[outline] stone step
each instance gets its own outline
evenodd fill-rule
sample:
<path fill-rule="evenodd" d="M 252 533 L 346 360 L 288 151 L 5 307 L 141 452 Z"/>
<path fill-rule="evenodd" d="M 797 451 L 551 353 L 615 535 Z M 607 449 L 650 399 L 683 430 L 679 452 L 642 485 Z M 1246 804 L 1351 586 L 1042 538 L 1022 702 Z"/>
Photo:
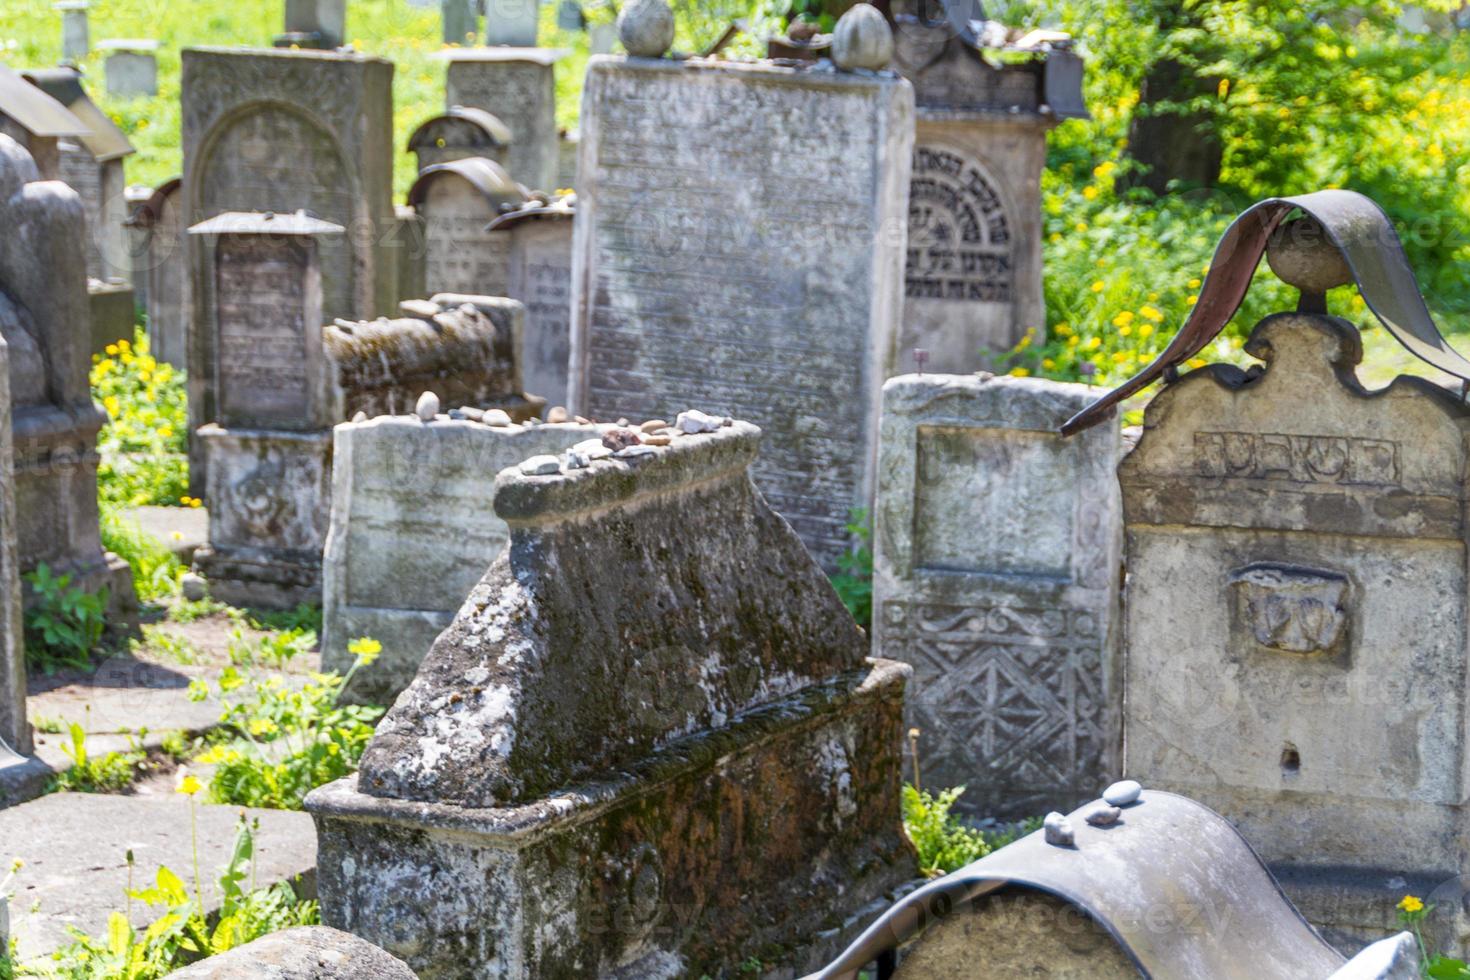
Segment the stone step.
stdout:
<path fill-rule="evenodd" d="M 11 885 L 9 919 L 21 963 L 45 956 L 70 942 L 69 926 L 93 935 L 103 935 L 111 912 L 126 911 L 129 876 L 126 854 L 131 849 L 135 858 L 132 879 L 134 889 L 152 886 L 158 866 L 168 866 L 194 891 L 193 837 L 190 802 L 184 797 L 133 797 L 63 793 L 50 795 L 0 812 L 0 864 L 7 869 L 14 858 L 24 862 Z M 205 907 L 212 911 L 220 906 L 218 874 L 229 858 L 240 814 L 261 820 L 255 843 L 254 883 L 259 887 L 290 880 L 304 897 L 315 896 L 316 838 L 311 818 L 306 813 L 254 809 L 200 803 L 196 805 L 199 873 Z M 131 909 L 134 927 L 144 927 L 166 911 L 134 900 Z"/>

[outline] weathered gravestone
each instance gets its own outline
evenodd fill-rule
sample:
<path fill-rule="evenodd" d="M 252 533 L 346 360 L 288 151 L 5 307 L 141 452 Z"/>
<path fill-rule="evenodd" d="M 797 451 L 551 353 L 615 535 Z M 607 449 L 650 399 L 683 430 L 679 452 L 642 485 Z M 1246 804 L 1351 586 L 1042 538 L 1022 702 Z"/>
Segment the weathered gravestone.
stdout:
<path fill-rule="evenodd" d="M 512 178 L 531 189 L 550 190 L 557 171 L 557 128 L 555 114 L 554 63 L 568 52 L 560 50 L 522 47 L 485 47 L 447 50 L 440 55 L 448 62 L 446 81 L 446 106 L 477 107 L 494 115 L 509 129 L 511 142 L 504 161 Z"/>
<path fill-rule="evenodd" d="M 159 45 L 158 41 L 149 39 L 109 39 L 101 42 L 97 47 L 108 52 L 104 65 L 106 87 L 109 96 L 123 98 L 156 96 L 158 87 L 157 52 Z"/>
<path fill-rule="evenodd" d="M 186 255 L 182 209 L 181 178 L 173 178 L 163 183 L 133 211 L 128 225 L 138 233 L 134 246 L 134 282 L 146 282 L 147 330 L 152 356 L 181 370 L 187 367 L 186 321 L 188 313 Z"/>
<path fill-rule="evenodd" d="M 32 84 L 19 74 L 0 63 L 0 134 L 8 136 L 30 154 L 42 179 L 47 180 L 60 179 L 59 142 L 64 139 L 74 142 L 90 130 L 65 105 Z"/>
<path fill-rule="evenodd" d="M 53 5 L 53 9 L 62 13 L 62 44 L 63 58 L 69 62 L 78 62 L 84 59 L 90 51 L 90 36 L 88 16 L 89 0 L 61 0 Z"/>
<path fill-rule="evenodd" d="M 17 526 L 19 519 L 14 485 L 12 425 L 14 418 L 10 393 L 8 339 L 14 327 L 0 314 L 0 771 L 15 762 L 10 755 L 25 756 L 32 751 L 31 731 L 26 716 L 26 684 L 19 558 L 17 547 Z M 6 196 L 9 173 L 0 171 L 0 196 Z M 0 775 L 0 787 L 7 781 Z M 7 151 L 1 146 L 0 155 Z"/>
<path fill-rule="evenodd" d="M 1117 422 L 1093 428 L 1083 438 L 1065 440 L 1056 427 L 1089 403 L 1095 393 L 1086 387 L 1025 378 L 925 374 L 892 378 L 884 387 L 876 501 L 873 593 L 875 648 L 882 656 L 914 665 L 907 705 L 907 724 L 919 728 L 923 782 L 931 786 L 966 786 L 958 806 L 973 815 L 1018 819 L 1076 805 L 1121 765 L 1122 668 L 1118 660 L 1118 597 L 1121 562 L 1121 515 L 1115 468 L 1120 450 Z"/>
<path fill-rule="evenodd" d="M 499 296 L 507 295 L 509 287 L 510 233 L 486 228 L 506 208 L 519 206 L 525 199 L 525 189 L 513 181 L 502 166 L 486 158 L 470 157 L 430 166 L 421 173 L 408 193 L 408 204 L 424 219 L 425 249 L 425 292 L 444 292 Z"/>
<path fill-rule="evenodd" d="M 866 640 L 790 528 L 763 500 L 747 476 L 760 433 L 738 422 L 703 434 L 673 437 L 671 446 L 640 445 L 568 470 L 555 457 L 501 473 L 496 482 L 495 511 L 510 527 L 511 543 L 474 589 L 368 747 L 359 775 L 316 790 L 306 801 L 319 827 L 319 888 L 325 921 L 381 945 L 427 977 L 677 976 L 730 973 L 756 949 L 774 966 L 804 969 L 837 939 L 844 920 L 913 874 L 912 854 L 898 831 L 899 741 L 905 666 L 866 658 Z"/>
<path fill-rule="evenodd" d="M 1129 775 L 1197 796 L 1235 822 L 1309 917 L 1333 939 L 1373 938 L 1393 929 L 1393 907 L 1404 892 L 1422 895 L 1461 872 L 1469 843 L 1464 782 L 1469 751 L 1464 710 L 1470 619 L 1465 512 L 1470 406 L 1429 382 L 1405 376 L 1371 393 L 1354 376 L 1362 351 L 1356 327 L 1333 316 L 1297 313 L 1269 316 L 1255 327 L 1244 349 L 1265 364 L 1249 372 L 1222 363 L 1191 372 L 1159 393 L 1147 408 L 1142 437 L 1119 468 L 1128 541 L 1126 724 Z M 1466 935 L 1461 913 L 1456 941 Z"/>
<path fill-rule="evenodd" d="M 923 0 L 901 0 L 893 5 L 897 21 L 894 67 L 914 84 L 917 113 L 913 168 L 909 194 L 909 232 L 901 350 L 927 349 L 935 371 L 961 373 L 985 366 L 1032 331 L 1035 342 L 1043 341 L 1041 173 L 1045 164 L 1047 132 L 1064 119 L 1088 116 L 1081 98 L 1081 60 L 1068 50 L 1026 49 L 1024 60 L 995 61 L 967 20 L 956 30 L 944 16 L 931 20 L 935 6 Z M 968 1 L 937 4 L 938 10 L 970 8 Z"/>
<path fill-rule="evenodd" d="M 539 0 L 485 0 L 485 44 L 492 46 L 500 45 L 527 48 L 536 48 L 539 31 Z"/>
<path fill-rule="evenodd" d="M 26 71 L 24 77 L 65 106 L 88 130 L 74 141 L 64 139 L 59 142 L 59 177 L 77 191 L 86 209 L 87 223 L 85 249 L 88 276 L 98 280 L 124 279 L 131 270 L 124 226 L 127 217 L 125 187 L 124 158 L 135 151 L 123 132 L 88 96 L 82 86 L 80 73 L 75 68 L 61 68 Z"/>
<path fill-rule="evenodd" d="M 659 416 L 690 402 L 761 424 L 767 436 L 755 478 L 774 508 L 789 520 L 818 560 L 831 570 L 848 545 L 850 510 L 870 505 L 881 385 L 893 368 L 900 311 L 906 193 L 912 144 L 912 89 L 903 79 L 776 66 L 672 61 L 598 56 L 590 61 L 581 116 L 581 162 L 573 278 L 572 409 L 599 418 Z M 775 174 L 822 172 L 820 185 L 795 196 Z M 773 117 L 804 120 L 800 126 L 771 127 Z"/>
<path fill-rule="evenodd" d="M 522 373 L 526 391 L 545 397 L 553 404 L 564 404 L 568 397 L 571 320 L 571 260 L 576 197 L 568 196 L 549 202 L 534 198 L 515 211 L 504 213 L 489 225 L 491 232 L 504 231 L 510 235 L 508 295 L 526 304 L 526 320 Z"/>
<path fill-rule="evenodd" d="M 17 548 L 20 571 L 27 572 L 44 563 L 57 575 L 70 574 L 74 585 L 92 593 L 108 588 L 113 616 L 126 616 L 134 610 L 132 579 L 127 564 L 103 551 L 99 535 L 96 476 L 96 438 L 105 416 L 91 399 L 88 291 L 81 261 L 86 224 L 84 206 L 76 192 L 60 182 L 42 182 L 29 156 L 11 139 L 0 135 L 0 215 L 8 232 L 0 240 L 0 330 L 8 349 L 10 388 L 8 403 L 13 455 Z"/>
<path fill-rule="evenodd" d="M 486 486 L 500 470 L 538 455 L 560 453 L 599 433 L 595 426 L 572 423 L 487 425 L 483 410 L 473 406 L 427 424 L 415 416 L 386 416 L 338 425 L 334 431 L 331 522 L 325 546 L 322 667 L 346 672 L 355 658 L 346 648 L 355 638 L 368 636 L 384 645 L 379 658 L 353 675 L 352 697 L 377 704 L 390 704 L 413 678 L 436 636 L 451 623 L 464 598 L 507 544 L 508 526 L 485 504 Z"/>
<path fill-rule="evenodd" d="M 296 46 L 300 48 L 331 49 L 341 46 L 345 38 L 346 0 L 285 0 L 284 32 L 276 37 L 273 43 L 278 47 Z"/>
<path fill-rule="evenodd" d="M 478 0 L 441 0 L 442 39 L 445 44 L 460 45 L 474 45 L 478 32 Z"/>
<path fill-rule="evenodd" d="M 88 286 L 89 308 L 89 353 L 102 355 L 108 346 L 123 340 L 131 342 L 135 333 L 135 294 L 130 284 L 120 279 L 114 279 L 104 282 L 89 279 Z"/>
<path fill-rule="evenodd" d="M 183 50 L 184 221 L 193 224 L 228 211 L 307 212 L 349 230 L 324 245 L 320 256 L 323 317 L 369 318 L 396 309 L 399 257 L 391 247 L 396 221 L 391 192 L 392 130 L 391 63 L 349 51 L 246 50 L 201 48 Z M 189 406 L 191 431 L 217 417 L 216 397 L 212 384 L 217 331 L 212 252 L 197 235 L 188 238 L 189 298 Z M 201 493 L 202 457 L 197 440 L 191 440 L 191 481 Z"/>
<path fill-rule="evenodd" d="M 280 930 L 173 972 L 174 980 L 365 980 L 416 980 L 415 975 L 401 961 L 356 936 L 319 926 L 303 926 Z"/>
<path fill-rule="evenodd" d="M 417 169 L 421 172 L 429 166 L 467 157 L 483 157 L 504 165 L 512 139 L 510 130 L 499 118 L 482 109 L 451 105 L 445 113 L 429 119 L 419 126 L 408 140 L 407 149 L 416 155 Z"/>

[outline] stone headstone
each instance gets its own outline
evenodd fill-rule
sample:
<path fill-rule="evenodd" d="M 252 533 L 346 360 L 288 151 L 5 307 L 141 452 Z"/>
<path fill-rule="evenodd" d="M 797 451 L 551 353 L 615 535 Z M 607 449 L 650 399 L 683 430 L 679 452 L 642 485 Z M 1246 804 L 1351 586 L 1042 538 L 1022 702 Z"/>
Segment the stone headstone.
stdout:
<path fill-rule="evenodd" d="M 432 165 L 469 157 L 483 157 L 504 165 L 512 139 L 509 128 L 498 118 L 485 110 L 461 106 L 451 106 L 446 113 L 433 117 L 418 127 L 408 141 L 408 150 L 416 155 L 419 172 Z"/>
<path fill-rule="evenodd" d="M 478 33 L 478 17 L 476 0 L 441 0 L 442 39 L 445 44 L 462 45 L 474 45 Z"/>
<path fill-rule="evenodd" d="M 411 206 L 399 205 L 395 208 L 396 228 L 393 240 L 397 252 L 398 280 L 401 299 L 411 299 L 424 296 L 428 293 L 426 281 L 427 245 L 425 221 Z"/>
<path fill-rule="evenodd" d="M 491 426 L 479 410 L 474 418 L 444 418 L 427 425 L 410 414 L 339 424 L 334 431 L 332 519 L 325 548 L 322 668 L 346 673 L 355 658 L 346 648 L 355 638 L 369 636 L 384 645 L 378 660 L 354 674 L 351 696 L 373 703 L 390 704 L 412 680 L 435 638 L 449 625 L 468 593 L 503 549 L 510 535 L 507 526 L 486 503 L 485 489 L 499 471 L 538 454 L 558 454 L 598 434 L 598 427 L 573 423 Z"/>
<path fill-rule="evenodd" d="M 504 160 L 512 179 L 534 190 L 551 190 L 557 167 L 557 130 L 555 107 L 554 65 L 565 51 L 523 47 L 487 47 L 445 51 L 441 54 L 448 62 L 446 82 L 446 106 L 478 107 L 494 115 L 508 127 L 512 141 Z"/>
<path fill-rule="evenodd" d="M 1354 375 L 1363 350 L 1355 326 L 1324 314 L 1271 315 L 1255 326 L 1244 350 L 1265 363 L 1248 373 L 1221 363 L 1190 372 L 1160 392 L 1146 409 L 1142 438 L 1120 466 L 1127 548 L 1126 657 L 1128 772 L 1149 785 L 1195 795 L 1236 823 L 1315 926 L 1340 945 L 1397 932 L 1393 906 L 1404 893 L 1421 895 L 1459 874 L 1470 838 L 1463 784 L 1467 763 L 1466 691 L 1470 604 L 1466 581 L 1465 479 L 1470 411 L 1458 397 L 1422 379 L 1400 376 L 1385 389 L 1368 392 Z M 1459 905 L 1451 904 L 1456 945 L 1470 932 Z"/>
<path fill-rule="evenodd" d="M 368 746 L 359 775 L 316 790 L 306 801 L 319 826 L 319 885 L 324 921 L 381 945 L 426 975 L 518 976 L 724 974 L 762 948 L 801 966 L 835 941 L 832 927 L 912 875 L 912 858 L 899 833 L 898 782 L 903 666 L 865 659 L 868 643 L 788 525 L 767 506 L 748 478 L 759 430 L 738 422 L 709 434 L 673 436 L 668 446 L 639 445 L 581 467 L 537 476 L 509 469 L 496 478 L 495 511 L 510 527 L 511 542 L 472 591 Z M 761 895 L 762 915 L 748 914 L 754 895 Z"/>
<path fill-rule="evenodd" d="M 134 248 L 133 283 L 146 282 L 147 327 L 151 353 L 155 358 L 181 370 L 187 367 L 186 321 L 188 313 L 187 291 L 188 278 L 185 266 L 186 246 L 184 239 L 182 180 L 174 177 L 158 186 L 146 200 L 135 209 L 129 223 L 139 236 Z"/>
<path fill-rule="evenodd" d="M 527 391 L 544 397 L 552 404 L 565 404 L 568 398 L 571 321 L 571 272 L 575 198 L 564 198 L 552 204 L 531 203 L 521 209 L 501 216 L 492 227 L 510 234 L 509 277 L 508 295 L 526 304 L 526 325 L 523 349 L 522 377 Z"/>
<path fill-rule="evenodd" d="M 132 341 L 135 334 L 136 309 L 134 292 L 130 284 L 125 281 L 116 279 L 104 282 L 90 279 L 88 286 L 90 337 L 89 351 L 93 354 L 102 354 L 109 345 L 115 344 L 120 340 Z"/>
<path fill-rule="evenodd" d="M 498 45 L 531 48 L 536 47 L 539 33 L 539 0 L 485 0 L 485 44 L 492 46 Z"/>
<path fill-rule="evenodd" d="M 158 41 L 145 39 L 133 40 L 111 39 L 100 42 L 97 48 L 108 51 L 104 66 L 106 85 L 109 96 L 120 98 L 149 97 L 156 95 L 158 90 L 157 52 Z"/>
<path fill-rule="evenodd" d="M 275 37 L 274 44 L 279 47 L 297 46 L 301 48 L 332 49 L 343 45 L 345 37 L 346 0 L 285 0 L 284 33 Z"/>
<path fill-rule="evenodd" d="M 90 51 L 90 36 L 88 18 L 89 0 L 61 0 L 52 7 L 62 13 L 62 45 L 63 59 L 69 62 L 78 62 L 86 58 Z"/>
<path fill-rule="evenodd" d="M 914 84 L 917 118 L 909 207 L 908 251 L 901 349 L 927 348 L 934 371 L 959 374 L 988 366 L 1032 331 L 1033 341 L 1042 343 L 1046 326 L 1042 289 L 1042 226 L 1040 176 L 1045 164 L 1047 132 L 1065 119 L 1087 115 L 1080 98 L 1081 60 L 1068 50 L 1028 51 L 1024 60 L 996 62 L 972 31 L 955 31 L 942 17 L 936 26 L 925 26 L 923 0 L 898 0 L 895 68 Z"/>
<path fill-rule="evenodd" d="M 1056 428 L 1092 400 L 1091 388 L 1036 379 L 923 374 L 890 379 L 884 389 L 874 526 L 874 650 L 915 667 L 907 702 L 907 725 L 918 728 L 924 785 L 967 787 L 958 807 L 971 814 L 1015 820 L 1077 805 L 1121 766 L 1121 666 L 1118 661 L 1118 598 L 1121 563 L 1121 514 L 1115 468 L 1120 449 L 1117 424 L 1097 426 L 1082 439 L 1062 439 Z"/>
<path fill-rule="evenodd" d="M 82 261 L 86 213 L 77 193 L 61 182 L 42 181 L 27 153 L 8 137 L 0 136 L 0 216 L 8 232 L 0 238 L 0 334 L 8 349 L 10 388 L 8 400 L 13 459 L 18 566 L 23 574 L 44 563 L 57 575 L 70 574 L 73 585 L 91 593 L 109 589 L 111 615 L 119 620 L 136 611 L 129 566 L 102 549 L 98 523 L 95 438 L 106 417 L 93 401 L 89 384 L 90 352 L 88 290 Z"/>
<path fill-rule="evenodd" d="M 580 142 L 576 131 L 563 131 L 559 134 L 558 147 L 558 168 L 555 182 L 557 190 L 574 189 L 578 183 L 577 174 L 577 164 Z"/>
<path fill-rule="evenodd" d="M 489 159 L 472 157 L 432 166 L 423 171 L 409 192 L 408 203 L 424 218 L 426 292 L 448 292 L 487 295 L 508 295 L 510 236 L 508 232 L 487 230 L 487 225 L 499 215 L 502 207 L 516 207 L 524 201 L 524 189 L 510 179 L 504 168 Z"/>
<path fill-rule="evenodd" d="M 904 238 L 903 208 L 912 140 L 912 89 L 900 78 L 791 68 L 598 57 L 590 61 L 581 119 L 582 150 L 573 282 L 572 409 L 591 418 L 661 417 L 687 403 L 759 423 L 767 435 L 756 483 L 829 570 L 849 545 L 846 529 L 853 508 L 870 506 L 881 384 L 896 365 Z M 795 194 L 772 174 L 824 172 L 821 192 Z M 771 113 L 814 121 L 811 126 L 770 130 Z"/>
<path fill-rule="evenodd" d="M 586 23 L 582 8 L 579 0 L 560 0 L 557 6 L 557 25 L 559 29 L 566 31 L 580 31 L 585 29 Z"/>
<path fill-rule="evenodd" d="M 397 224 L 391 194 L 392 128 L 391 63 L 349 51 L 190 48 L 183 51 L 184 220 L 191 225 L 228 211 L 291 213 L 303 208 L 315 217 L 348 228 L 348 233 L 322 243 L 320 259 L 323 318 L 368 318 L 393 311 L 400 297 L 396 282 L 399 256 L 387 245 Z M 189 407 L 191 431 L 218 416 L 212 369 L 216 355 L 216 338 L 213 253 L 197 235 L 188 240 L 189 294 Z M 191 441 L 191 481 L 198 496 L 203 490 L 195 475 L 204 471 L 197 441 Z"/>
<path fill-rule="evenodd" d="M 24 756 L 32 751 L 31 731 L 26 716 L 26 684 L 19 558 L 17 547 L 17 524 L 20 518 L 16 509 L 11 428 L 14 418 L 11 405 L 7 340 L 0 335 L 0 424 L 0 757 L 8 752 Z M 10 335 L 12 325 L 0 322 L 0 334 Z M 9 176 L 0 171 L 0 183 Z M 10 760 L 0 760 L 1 768 Z"/>

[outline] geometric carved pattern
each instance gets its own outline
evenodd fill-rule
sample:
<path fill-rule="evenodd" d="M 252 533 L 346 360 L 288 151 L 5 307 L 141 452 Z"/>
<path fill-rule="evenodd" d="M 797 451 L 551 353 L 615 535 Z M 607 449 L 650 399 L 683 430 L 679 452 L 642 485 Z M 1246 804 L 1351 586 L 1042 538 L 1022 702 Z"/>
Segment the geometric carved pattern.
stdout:
<path fill-rule="evenodd" d="M 1103 692 L 1102 643 L 1097 616 L 1088 610 L 988 608 L 891 601 L 884 604 L 886 655 L 908 662 L 915 668 L 908 699 L 908 724 L 921 729 L 920 758 L 924 785 L 935 787 L 966 785 L 963 810 L 1003 818 L 1018 818 L 1071 807 L 1094 794 L 1107 740 L 1106 699 Z"/>

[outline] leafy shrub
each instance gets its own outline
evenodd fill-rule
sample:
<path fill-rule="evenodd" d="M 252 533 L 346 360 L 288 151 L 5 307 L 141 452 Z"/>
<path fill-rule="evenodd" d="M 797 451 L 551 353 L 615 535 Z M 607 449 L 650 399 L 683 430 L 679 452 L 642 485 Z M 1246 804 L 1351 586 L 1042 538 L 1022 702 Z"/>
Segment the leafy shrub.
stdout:
<path fill-rule="evenodd" d="M 346 675 L 316 672 L 300 690 L 292 690 L 279 675 L 251 685 L 245 698 L 233 700 L 231 696 L 245 686 L 245 677 L 233 667 L 225 668 L 217 683 L 217 698 L 225 705 L 221 718 L 225 738 L 197 758 L 198 763 L 216 766 L 209 785 L 209 798 L 216 803 L 298 810 L 310 790 L 354 772 L 373 733 L 373 722 L 384 713 L 382 707 L 339 704 L 341 691 L 358 669 L 374 660 L 382 648 L 375 642 L 363 639 L 348 646 L 358 657 Z M 190 687 L 190 697 L 199 701 L 212 694 L 206 682 L 196 680 Z"/>
<path fill-rule="evenodd" d="M 53 953 L 43 975 L 70 980 L 154 980 L 199 960 L 233 949 L 276 930 L 320 923 L 319 908 L 315 901 L 300 899 L 290 885 L 282 881 L 266 888 L 248 890 L 244 887 L 254 855 L 254 838 L 259 823 L 250 824 L 241 816 L 231 857 L 218 878 L 224 902 L 213 922 L 179 876 L 167 867 L 159 867 L 152 887 L 128 891 L 128 899 L 137 899 L 163 913 L 141 933 L 132 927 L 126 914 L 115 910 L 109 917 L 106 936 L 94 937 L 72 928 L 73 942 Z M 200 893 L 196 870 L 195 897 Z"/>
<path fill-rule="evenodd" d="M 853 541 L 852 549 L 838 558 L 839 572 L 831 577 L 833 587 L 858 624 L 867 630 L 871 625 L 873 557 L 871 548 L 872 524 L 866 508 L 854 508 L 846 528 Z"/>
<path fill-rule="evenodd" d="M 902 809 L 905 828 L 918 853 L 920 872 L 929 876 L 952 872 L 990 853 L 992 848 L 983 833 L 964 824 L 949 811 L 964 792 L 964 786 L 941 791 L 937 796 L 905 783 L 902 793 Z"/>
<path fill-rule="evenodd" d="M 179 589 L 179 581 L 185 570 L 177 556 L 161 542 L 143 530 L 137 523 L 122 516 L 115 506 L 104 503 L 100 506 L 100 528 L 103 547 L 121 557 L 129 564 L 138 597 L 144 601 L 160 600 L 176 594 Z"/>
<path fill-rule="evenodd" d="M 298 655 L 310 652 L 317 644 L 317 633 L 300 628 L 271 632 L 259 638 L 251 638 L 241 627 L 235 626 L 228 643 L 228 651 L 231 662 L 238 666 L 251 666 L 265 664 L 279 668 L 284 667 Z"/>
<path fill-rule="evenodd" d="M 51 674 L 60 667 L 90 668 L 92 653 L 102 638 L 106 625 L 107 589 L 92 594 L 72 585 L 70 574 L 53 575 L 48 565 L 43 563 L 23 577 L 32 589 L 32 600 L 24 615 L 27 664 Z"/>
<path fill-rule="evenodd" d="M 105 355 L 94 355 L 91 379 L 93 396 L 105 409 L 109 421 L 99 435 L 100 462 L 98 472 L 99 498 L 105 503 L 125 507 L 152 504 L 198 506 L 202 503 L 188 496 L 187 449 L 187 419 L 185 374 L 150 355 L 146 336 L 140 329 L 132 342 L 121 340 L 105 347 Z"/>
<path fill-rule="evenodd" d="M 85 728 L 82 724 L 70 723 L 67 727 L 71 743 L 62 745 L 62 751 L 73 763 L 72 768 L 54 776 L 47 789 L 52 792 L 118 793 L 127 789 L 132 783 L 145 759 L 144 753 L 136 750 L 125 753 L 109 752 L 100 757 L 93 757 L 87 749 Z"/>

